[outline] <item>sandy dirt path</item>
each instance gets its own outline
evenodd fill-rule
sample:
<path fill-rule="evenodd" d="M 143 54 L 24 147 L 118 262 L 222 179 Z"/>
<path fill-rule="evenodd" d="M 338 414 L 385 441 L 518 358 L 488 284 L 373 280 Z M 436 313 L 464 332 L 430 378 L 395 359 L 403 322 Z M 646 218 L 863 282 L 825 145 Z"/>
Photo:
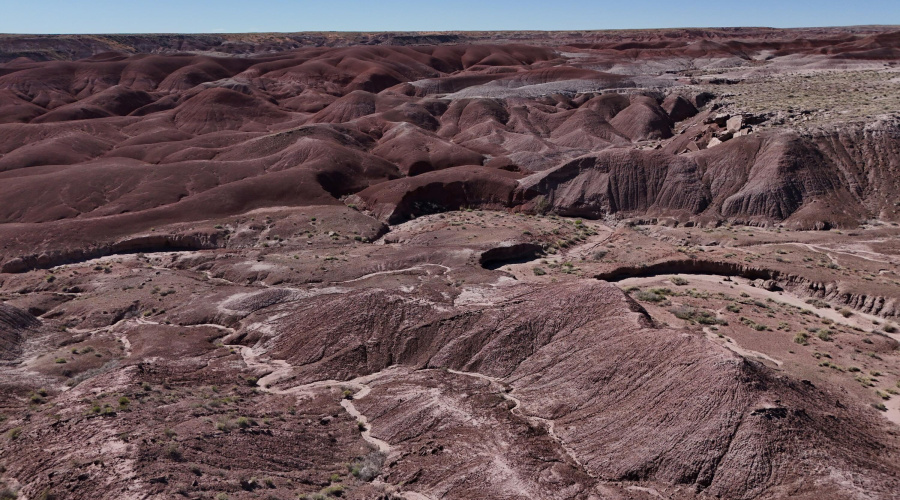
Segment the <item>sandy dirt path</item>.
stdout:
<path fill-rule="evenodd" d="M 290 364 L 283 360 L 275 360 L 264 357 L 260 352 L 253 348 L 241 345 L 224 345 L 224 347 L 235 349 L 240 353 L 245 363 L 249 368 L 269 372 L 257 381 L 260 390 L 273 394 L 286 395 L 291 395 L 298 398 L 312 397 L 315 391 L 331 387 L 345 388 L 354 391 L 351 397 L 342 399 L 340 403 L 344 410 L 360 424 L 361 436 L 365 441 L 387 457 L 394 451 L 391 445 L 387 442 L 374 437 L 371 433 L 371 427 L 366 416 L 357 409 L 353 402 L 367 397 L 371 391 L 370 382 L 400 368 L 392 367 L 377 373 L 356 378 L 348 381 L 326 380 L 293 386 L 283 389 L 273 388 L 277 383 L 290 377 L 293 373 L 293 369 Z M 407 500 L 433 500 L 422 493 L 407 491 L 396 493 Z M 395 487 L 379 480 L 375 480 L 372 484 L 384 486 L 390 490 Z"/>

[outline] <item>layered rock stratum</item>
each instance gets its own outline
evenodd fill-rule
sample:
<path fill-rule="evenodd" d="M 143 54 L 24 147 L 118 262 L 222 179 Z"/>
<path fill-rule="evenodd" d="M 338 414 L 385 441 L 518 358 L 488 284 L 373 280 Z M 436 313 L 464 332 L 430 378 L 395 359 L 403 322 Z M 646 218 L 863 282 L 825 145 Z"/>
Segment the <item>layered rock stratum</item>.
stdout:
<path fill-rule="evenodd" d="M 1 498 L 367 498 L 394 499 L 895 498 L 900 488 L 900 245 L 900 31 L 894 27 L 849 28 L 335 34 L 0 36 L 0 484 Z"/>

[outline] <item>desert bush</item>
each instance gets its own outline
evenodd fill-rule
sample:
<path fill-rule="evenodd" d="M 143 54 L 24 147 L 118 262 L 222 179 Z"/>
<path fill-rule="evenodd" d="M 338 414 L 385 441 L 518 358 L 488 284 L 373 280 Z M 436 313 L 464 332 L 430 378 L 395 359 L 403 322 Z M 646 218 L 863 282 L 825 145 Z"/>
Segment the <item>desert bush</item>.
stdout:
<path fill-rule="evenodd" d="M 695 312 L 692 308 L 684 306 L 678 306 L 669 310 L 678 318 L 684 320 L 692 320 Z"/>
<path fill-rule="evenodd" d="M 717 318 L 714 312 L 687 306 L 679 306 L 669 309 L 673 314 L 680 319 L 693 322 L 696 322 L 703 325 L 727 325 L 726 321 Z"/>
<path fill-rule="evenodd" d="M 183 460 L 183 454 L 181 450 L 177 444 L 171 444 L 166 448 L 164 452 L 164 456 L 169 459 L 174 461 L 179 462 Z"/>
<path fill-rule="evenodd" d="M 37 500 L 55 500 L 62 497 L 57 496 L 54 492 L 53 492 L 49 489 L 45 489 L 38 495 Z"/>
<path fill-rule="evenodd" d="M 804 301 L 808 304 L 812 305 L 817 308 L 827 308 L 825 309 L 831 308 L 831 305 L 826 302 L 813 298 L 811 298 Z"/>
<path fill-rule="evenodd" d="M 658 303 L 662 302 L 666 300 L 666 296 L 652 291 L 638 291 L 634 296 L 637 300 L 645 302 Z"/>
<path fill-rule="evenodd" d="M 322 490 L 322 493 L 328 496 L 332 496 L 339 497 L 343 495 L 344 491 L 344 487 L 341 485 L 330 485 Z"/>
<path fill-rule="evenodd" d="M 688 284 L 689 282 L 688 280 L 679 276 L 673 276 L 669 278 L 670 282 L 677 286 L 684 286 Z"/>
<path fill-rule="evenodd" d="M 380 474 L 386 456 L 380 452 L 372 452 L 348 465 L 348 470 L 354 477 L 367 482 L 371 481 Z"/>

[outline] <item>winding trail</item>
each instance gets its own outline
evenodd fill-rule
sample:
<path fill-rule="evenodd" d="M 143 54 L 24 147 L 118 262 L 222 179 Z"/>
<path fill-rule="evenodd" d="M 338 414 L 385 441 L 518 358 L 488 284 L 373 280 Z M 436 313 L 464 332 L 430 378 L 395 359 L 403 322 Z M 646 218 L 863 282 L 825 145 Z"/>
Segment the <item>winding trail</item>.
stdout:
<path fill-rule="evenodd" d="M 493 388 L 497 388 L 501 396 L 506 400 L 513 402 L 515 406 L 510 408 L 510 413 L 523 418 L 533 425 L 544 428 L 548 434 L 563 450 L 568 457 L 584 472 L 593 479 L 597 480 L 598 484 L 602 481 L 589 471 L 577 457 L 574 450 L 555 432 L 555 423 L 551 420 L 529 414 L 524 411 L 521 401 L 511 394 L 512 389 L 507 390 L 507 384 L 501 379 L 474 372 L 465 372 L 449 369 L 447 371 L 453 374 L 475 378 L 489 382 Z"/>
<path fill-rule="evenodd" d="M 281 395 L 291 395 L 297 398 L 311 397 L 315 395 L 315 390 L 330 387 L 342 387 L 350 389 L 356 392 L 349 398 L 342 399 L 340 403 L 347 413 L 360 423 L 361 437 L 386 457 L 390 456 L 393 450 L 390 444 L 371 435 L 371 428 L 366 417 L 356 407 L 353 402 L 368 396 L 371 391 L 370 382 L 402 367 L 397 366 L 388 368 L 379 372 L 346 381 L 326 380 L 293 386 L 285 389 L 278 389 L 271 387 L 292 375 L 293 367 L 284 360 L 263 359 L 255 349 L 243 345 L 227 344 L 223 347 L 239 350 L 246 365 L 252 369 L 265 370 L 270 372 L 258 380 L 257 384 L 263 392 Z M 406 500 L 433 500 L 422 493 L 410 491 L 405 491 L 396 493 Z M 396 487 L 377 479 L 372 484 L 392 489 Z"/>
<path fill-rule="evenodd" d="M 827 256 L 834 264 L 839 264 L 831 253 L 846 255 L 873 262 L 883 264 L 900 265 L 899 262 L 887 255 L 867 250 L 845 249 L 841 249 L 808 243 L 792 242 L 786 244 L 804 247 L 812 252 L 821 253 Z M 853 242 L 859 245 L 867 243 L 882 243 L 886 240 L 873 240 L 869 241 Z"/>
<path fill-rule="evenodd" d="M 730 337 L 713 332 L 709 327 L 704 327 L 703 330 L 709 339 L 715 341 L 719 340 L 719 335 L 722 335 L 722 338 L 726 339 L 726 342 L 716 342 L 743 357 L 748 358 L 753 357 L 766 360 L 773 363 L 780 368 L 783 364 L 783 361 L 776 359 L 761 352 L 748 349 L 741 346 Z"/>
<path fill-rule="evenodd" d="M 251 369 L 268 371 L 269 372 L 258 380 L 257 384 L 262 391 L 272 394 L 285 395 L 291 395 L 297 398 L 314 397 L 315 390 L 330 387 L 345 387 L 355 391 L 351 398 L 345 398 L 340 403 L 347 413 L 356 419 L 361 425 L 361 437 L 380 452 L 388 456 L 392 451 L 390 444 L 371 435 L 371 428 L 366 417 L 355 407 L 353 401 L 364 398 L 370 393 L 371 389 L 367 384 L 391 371 L 391 368 L 372 374 L 360 377 L 347 381 L 327 380 L 298 385 L 283 389 L 272 388 L 275 384 L 290 377 L 293 372 L 293 367 L 284 360 L 263 359 L 260 354 L 254 348 L 235 344 L 225 344 L 224 347 L 239 350 L 246 365 Z"/>
<path fill-rule="evenodd" d="M 439 264 L 426 263 L 402 269 L 381 271 L 371 273 L 349 280 L 335 282 L 331 282 L 332 285 L 336 284 L 351 283 L 365 280 L 377 276 L 399 274 L 418 270 L 427 271 L 426 267 L 438 267 L 442 268 L 447 272 L 452 271 L 452 268 L 445 265 Z"/>

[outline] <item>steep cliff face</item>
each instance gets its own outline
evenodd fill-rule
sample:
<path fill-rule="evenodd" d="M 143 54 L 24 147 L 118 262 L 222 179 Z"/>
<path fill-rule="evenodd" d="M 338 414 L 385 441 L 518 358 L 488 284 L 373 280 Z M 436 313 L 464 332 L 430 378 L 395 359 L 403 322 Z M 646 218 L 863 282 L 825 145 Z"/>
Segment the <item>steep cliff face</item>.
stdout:
<path fill-rule="evenodd" d="M 541 173 L 535 174 L 522 180 L 520 184 L 520 193 L 536 192 L 543 198 L 531 202 L 536 209 L 539 203 L 545 203 L 562 214 L 595 217 L 599 217 L 609 213 L 623 212 L 627 213 L 642 212 L 664 213 L 675 212 L 694 214 L 702 212 L 711 200 L 710 192 L 703 184 L 697 163 L 690 158 L 673 156 L 658 152 L 647 152 L 631 149 L 612 149 L 582 157 Z"/>
<path fill-rule="evenodd" d="M 0 361 L 8 361 L 17 358 L 21 353 L 21 345 L 27 332 L 35 329 L 41 324 L 33 315 L 4 303 L 0 303 Z"/>
<path fill-rule="evenodd" d="M 704 216 L 748 223 L 783 222 L 789 226 L 804 229 L 854 226 L 871 216 L 896 221 L 900 214 L 896 199 L 900 189 L 897 172 L 900 167 L 900 126 L 892 122 L 881 122 L 875 125 L 800 133 L 788 130 L 775 131 L 737 138 L 716 147 L 681 156 L 655 151 L 609 149 L 581 157 L 544 172 L 537 173 L 522 180 L 517 198 L 530 210 L 550 209 L 562 214 L 600 218 L 611 214 L 632 215 L 654 215 Z"/>
<path fill-rule="evenodd" d="M 399 179 L 374 186 L 349 197 L 348 200 L 372 212 L 376 217 L 392 224 L 400 223 L 412 217 L 462 208 L 477 207 L 492 209 L 502 209 L 510 206 L 513 191 L 517 188 L 516 180 L 521 176 L 512 172 L 475 166 L 461 166 L 423 174 L 418 176 Z"/>
<path fill-rule="evenodd" d="M 20 273 L 35 269 L 44 269 L 75 262 L 79 262 L 109 255 L 144 252 L 173 251 L 182 251 L 218 248 L 225 245 L 225 241 L 218 232 L 211 232 L 205 233 L 197 232 L 190 234 L 146 235 L 127 238 L 117 242 L 106 244 L 95 244 L 90 247 L 48 251 L 38 254 L 25 255 L 11 259 L 0 265 L 0 272 L 7 273 Z"/>
<path fill-rule="evenodd" d="M 669 274 L 710 274 L 722 276 L 738 276 L 754 280 L 770 280 L 779 287 L 804 297 L 813 297 L 849 307 L 860 312 L 886 317 L 900 316 L 900 306 L 896 298 L 881 296 L 875 293 L 863 293 L 856 290 L 850 291 L 839 283 L 832 281 L 816 281 L 795 273 L 786 272 L 748 264 L 697 259 L 672 259 L 636 267 L 624 267 L 596 275 L 597 279 L 614 282 L 633 277 L 645 277 Z"/>
<path fill-rule="evenodd" d="M 739 138 L 723 145 L 696 154 L 696 160 L 705 167 L 705 177 L 711 181 L 710 188 L 716 201 L 712 204 L 722 217 L 737 219 L 766 219 L 801 226 L 818 222 L 836 225 L 852 225 L 864 215 L 858 199 L 847 190 L 840 172 L 812 143 L 792 132 L 780 132 L 753 137 Z"/>
<path fill-rule="evenodd" d="M 860 200 L 870 216 L 887 220 L 900 220 L 900 145 L 900 122 L 893 120 L 880 120 L 865 124 L 854 124 L 847 126 L 834 126 L 813 130 L 807 136 L 828 161 L 836 167 L 848 191 Z"/>

